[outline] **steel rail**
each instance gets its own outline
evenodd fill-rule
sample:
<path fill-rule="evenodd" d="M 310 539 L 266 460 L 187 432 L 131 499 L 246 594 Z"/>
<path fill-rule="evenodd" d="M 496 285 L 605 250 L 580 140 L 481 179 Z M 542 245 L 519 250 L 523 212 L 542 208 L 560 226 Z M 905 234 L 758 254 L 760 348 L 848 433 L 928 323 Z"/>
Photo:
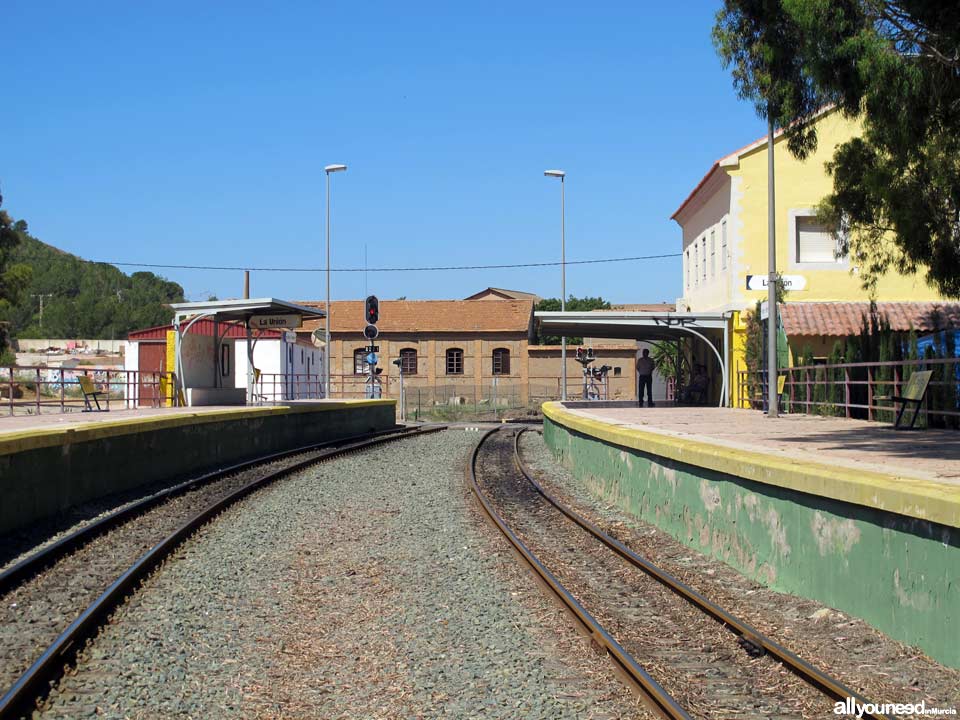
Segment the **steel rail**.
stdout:
<path fill-rule="evenodd" d="M 528 429 L 521 429 L 515 434 L 514 457 L 517 468 L 538 493 L 569 519 L 618 555 L 739 635 L 744 642 L 773 656 L 787 668 L 818 689 L 837 700 L 843 701 L 850 697 L 863 706 L 870 702 L 862 696 L 800 657 L 785 647 L 718 605 L 670 573 L 630 549 L 626 545 L 607 534 L 596 525 L 559 501 L 539 484 L 523 463 L 520 451 L 520 436 Z M 879 714 L 866 714 L 862 716 L 878 720 L 892 720 L 891 716 Z"/>
<path fill-rule="evenodd" d="M 65 665 L 75 656 L 84 639 L 94 636 L 102 620 L 136 590 L 136 585 L 198 529 L 237 501 L 277 480 L 317 463 L 353 452 L 404 438 L 437 432 L 446 428 L 442 426 L 418 427 L 408 431 L 386 435 L 378 433 L 373 437 L 326 450 L 322 454 L 261 476 L 216 501 L 190 519 L 148 551 L 104 591 L 47 649 L 0 699 L 0 720 L 17 717 L 39 699 L 43 697 L 54 680 L 62 674 Z"/>
<path fill-rule="evenodd" d="M 578 622 L 606 652 L 618 670 L 641 695 L 650 709 L 662 717 L 678 720 L 690 720 L 690 716 L 663 687 L 646 672 L 639 664 L 598 622 L 560 582 L 515 533 L 509 527 L 504 519 L 494 508 L 480 487 L 477 477 L 477 463 L 482 446 L 495 433 L 499 432 L 502 428 L 493 428 L 481 437 L 474 449 L 467 467 L 467 476 L 472 490 L 489 519 L 503 534 L 522 558 L 543 582 L 556 599 L 571 613 Z"/>
<path fill-rule="evenodd" d="M 406 427 L 387 430 L 304 446 L 257 457 L 214 470 L 172 486 L 117 510 L 73 532 L 32 554 L 0 573 L 0 595 L 7 593 L 61 558 L 120 524 L 170 499 L 202 486 L 265 463 L 272 462 L 308 452 L 314 452 L 368 438 L 414 431 L 417 427 Z"/>

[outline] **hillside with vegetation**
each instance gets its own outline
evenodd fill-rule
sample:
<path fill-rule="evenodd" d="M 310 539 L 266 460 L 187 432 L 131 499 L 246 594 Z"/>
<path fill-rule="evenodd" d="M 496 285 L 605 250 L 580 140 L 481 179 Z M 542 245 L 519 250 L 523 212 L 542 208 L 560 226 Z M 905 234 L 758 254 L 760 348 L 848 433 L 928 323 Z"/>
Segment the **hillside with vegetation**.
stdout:
<path fill-rule="evenodd" d="M 9 321 L 9 335 L 14 338 L 83 338 L 110 339 L 123 338 L 130 330 L 169 323 L 172 314 L 166 303 L 185 301 L 182 286 L 149 272 L 138 272 L 128 275 L 111 265 L 92 263 L 44 243 L 30 234 L 24 221 L 13 224 L 20 241 L 9 252 L 9 263 L 30 268 L 29 280 L 13 304 L 7 307 L 3 320 Z M 41 319 L 41 295 L 43 306 Z"/>

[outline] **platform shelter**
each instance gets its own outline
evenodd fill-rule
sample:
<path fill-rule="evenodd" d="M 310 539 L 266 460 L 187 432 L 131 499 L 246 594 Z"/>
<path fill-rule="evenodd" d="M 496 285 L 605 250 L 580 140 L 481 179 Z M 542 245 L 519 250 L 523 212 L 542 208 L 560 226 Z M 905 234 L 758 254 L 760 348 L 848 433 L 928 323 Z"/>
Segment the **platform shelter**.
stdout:
<path fill-rule="evenodd" d="M 278 331 L 293 333 L 303 326 L 304 321 L 325 318 L 325 311 L 273 298 L 257 298 L 170 304 L 175 313 L 173 319 L 174 341 L 174 370 L 178 385 L 176 395 L 180 404 L 191 405 L 240 405 L 253 403 L 258 370 L 255 364 L 255 347 L 258 339 Z M 227 334 L 238 326 L 243 327 L 245 336 L 246 387 L 234 387 L 231 372 L 223 372 L 225 340 Z M 204 321 L 214 323 L 211 335 L 190 333 L 191 326 Z M 230 379 L 229 384 L 224 383 L 224 378 Z M 318 391 L 323 383 L 317 382 Z M 322 361 L 316 367 L 323 367 Z"/>
<path fill-rule="evenodd" d="M 730 389 L 730 328 L 732 312 L 672 312 L 608 311 L 574 312 L 538 311 L 533 314 L 545 334 L 568 336 L 582 336 L 679 343 L 683 338 L 694 338 L 702 348 L 706 356 L 712 357 L 716 363 L 715 367 L 721 378 L 718 405 L 722 407 L 729 405 Z M 676 364 L 681 363 L 681 355 L 678 348 Z"/>

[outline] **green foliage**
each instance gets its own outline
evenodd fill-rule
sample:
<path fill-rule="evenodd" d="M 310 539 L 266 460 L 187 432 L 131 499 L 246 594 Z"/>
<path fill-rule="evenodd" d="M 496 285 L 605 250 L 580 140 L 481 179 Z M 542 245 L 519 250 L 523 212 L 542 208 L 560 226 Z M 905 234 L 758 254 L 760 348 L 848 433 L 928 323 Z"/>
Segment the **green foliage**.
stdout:
<path fill-rule="evenodd" d="M 13 252 L 13 258 L 32 271 L 28 284 L 10 313 L 11 329 L 18 337 L 89 338 L 119 339 L 131 330 L 169 323 L 172 314 L 165 304 L 184 301 L 183 287 L 149 272 L 136 272 L 128 276 L 111 265 L 90 263 L 43 243 L 29 234 L 25 223 L 19 221 L 17 234 L 20 242 Z M 43 299 L 42 326 L 40 316 L 40 295 Z"/>
<path fill-rule="evenodd" d="M 0 208 L 0 355 L 8 348 L 10 332 L 9 323 L 15 307 L 19 303 L 30 280 L 30 268 L 16 259 L 15 254 L 21 241 L 20 228 L 25 226 L 20 222 L 14 223 L 8 214 Z M 2 205 L 2 196 L 0 196 L 0 205 Z"/>
<path fill-rule="evenodd" d="M 832 104 L 847 117 L 863 117 L 864 135 L 839 146 L 827 168 L 833 177 L 833 192 L 824 199 L 817 213 L 836 228 L 866 288 L 875 289 L 878 276 L 892 268 L 904 273 L 925 270 L 928 279 L 946 296 L 960 296 L 960 34 L 960 4 L 910 0 L 725 0 L 714 29 L 714 42 L 725 66 L 730 67 L 740 96 L 753 101 L 762 116 L 772 115 L 777 126 L 785 128 L 789 149 L 801 159 L 817 148 L 814 111 Z"/>
<path fill-rule="evenodd" d="M 566 300 L 566 310 L 572 312 L 585 312 L 596 310 L 610 309 L 611 304 L 600 297 L 591 297 L 577 298 L 571 295 Z M 561 311 L 561 300 L 557 298 L 544 298 L 535 305 L 535 311 Z M 560 336 L 552 335 L 544 335 L 538 330 L 536 344 L 543 345 L 558 345 L 561 341 Z M 567 337 L 567 345 L 580 345 L 583 341 L 583 337 Z"/>

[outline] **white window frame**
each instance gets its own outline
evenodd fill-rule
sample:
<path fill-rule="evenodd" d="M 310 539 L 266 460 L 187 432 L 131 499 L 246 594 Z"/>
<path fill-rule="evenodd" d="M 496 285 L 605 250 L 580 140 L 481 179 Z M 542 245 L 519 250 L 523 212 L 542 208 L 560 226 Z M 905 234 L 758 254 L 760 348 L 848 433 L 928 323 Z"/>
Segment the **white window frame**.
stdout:
<path fill-rule="evenodd" d="M 838 270 L 849 271 L 850 265 L 848 255 L 830 262 L 800 262 L 798 257 L 797 234 L 797 218 L 815 218 L 817 214 L 814 207 L 792 209 L 788 212 L 789 268 L 795 270 Z"/>

